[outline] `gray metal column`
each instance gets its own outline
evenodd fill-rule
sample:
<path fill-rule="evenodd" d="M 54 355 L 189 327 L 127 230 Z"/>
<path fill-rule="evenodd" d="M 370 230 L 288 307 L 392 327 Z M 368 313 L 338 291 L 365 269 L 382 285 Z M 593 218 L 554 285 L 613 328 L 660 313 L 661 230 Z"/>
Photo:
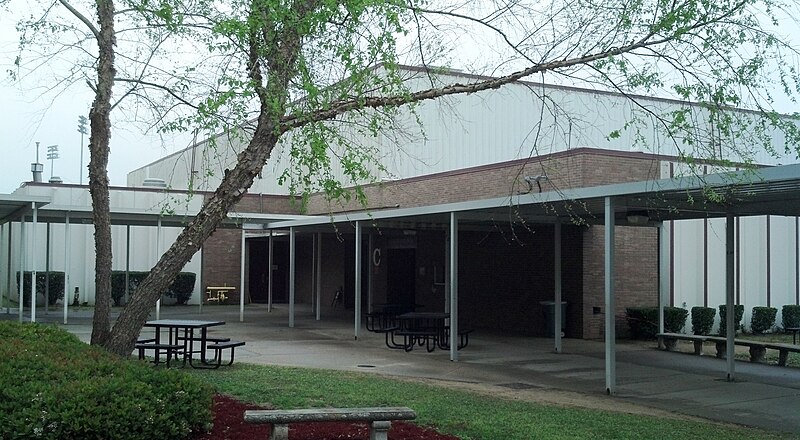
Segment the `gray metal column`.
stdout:
<path fill-rule="evenodd" d="M 125 266 L 125 287 L 124 289 L 126 298 L 127 296 L 128 298 L 130 294 L 129 290 L 130 272 L 130 260 L 131 238 L 131 232 L 130 225 L 126 225 L 126 243 Z"/>
<path fill-rule="evenodd" d="M 246 244 L 245 229 L 242 227 L 241 236 L 240 268 L 240 300 L 239 321 L 244 323 L 245 288 L 245 276 Z"/>
<path fill-rule="evenodd" d="M 273 243 L 274 241 L 273 230 L 270 230 L 268 253 L 268 312 L 272 312 L 273 292 L 273 250 L 274 250 Z"/>
<path fill-rule="evenodd" d="M 355 330 L 354 335 L 356 340 L 360 337 L 361 317 L 361 303 L 362 305 L 361 290 L 362 285 L 361 280 L 362 269 L 361 268 L 362 257 L 361 242 L 361 222 L 357 221 L 355 223 L 355 277 L 354 300 Z"/>
<path fill-rule="evenodd" d="M 735 226 L 733 214 L 728 213 L 726 217 L 726 323 L 727 341 L 726 345 L 727 377 L 727 381 L 734 381 L 735 368 L 734 351 L 735 347 L 734 342 L 735 335 L 734 320 L 735 312 L 734 299 L 735 257 L 734 253 L 735 249 Z"/>
<path fill-rule="evenodd" d="M 65 273 L 64 280 L 63 318 L 63 322 L 66 326 L 68 322 L 68 308 L 70 289 L 70 278 L 69 274 L 70 268 L 71 241 L 70 232 L 70 218 L 68 213 L 65 217 L 65 236 L 64 273 Z"/>
<path fill-rule="evenodd" d="M 33 215 L 32 219 L 31 244 L 31 282 L 31 322 L 36 322 L 37 291 L 36 290 L 36 266 L 37 262 L 36 259 L 37 255 L 36 250 L 37 244 L 36 235 L 36 231 L 38 224 L 38 209 L 35 202 L 32 202 Z"/>
<path fill-rule="evenodd" d="M 290 227 L 290 237 L 289 276 L 289 327 L 294 328 L 295 308 L 295 256 L 296 252 L 295 227 Z"/>
<path fill-rule="evenodd" d="M 554 228 L 554 275 L 555 283 L 554 314 L 554 326 L 554 353 L 561 353 L 562 349 L 562 340 L 561 333 L 563 316 L 562 315 L 562 269 L 561 246 L 561 223 L 557 218 Z"/>
<path fill-rule="evenodd" d="M 664 333 L 664 316 L 665 298 L 669 293 L 670 285 L 670 277 L 669 256 L 670 252 L 669 243 L 669 227 L 663 222 L 658 226 L 659 240 L 659 268 L 658 275 L 659 279 L 658 302 L 658 333 Z"/>
<path fill-rule="evenodd" d="M 23 322 L 23 311 L 24 299 L 23 295 L 24 273 L 27 254 L 26 249 L 26 241 L 25 226 L 26 222 L 24 216 L 22 216 L 20 224 L 21 228 L 20 233 L 20 244 L 19 248 L 20 252 L 19 267 L 19 276 L 17 280 L 18 284 L 18 316 L 19 322 Z"/>
<path fill-rule="evenodd" d="M 45 271 L 46 275 L 45 280 L 45 300 L 44 302 L 45 314 L 49 314 L 50 279 L 51 257 L 51 248 L 50 244 L 51 236 L 51 223 L 47 222 L 46 225 L 46 252 Z"/>
<path fill-rule="evenodd" d="M 615 251 L 615 231 L 614 202 L 611 197 L 606 197 L 605 200 L 605 278 L 605 359 L 606 381 L 606 392 L 610 395 L 615 393 L 616 377 L 615 338 L 615 294 L 614 290 L 615 270 L 615 261 L 614 257 Z"/>
<path fill-rule="evenodd" d="M 374 249 L 373 234 L 370 232 L 368 236 L 368 258 L 369 260 L 367 265 L 368 269 L 368 284 L 367 288 L 368 294 L 368 313 L 373 313 L 373 271 L 374 273 L 373 255 Z"/>
<path fill-rule="evenodd" d="M 458 218 L 456 212 L 451 212 L 450 215 L 450 312 L 450 361 L 458 361 L 458 344 L 459 340 L 458 335 Z"/>
<path fill-rule="evenodd" d="M 10 314 L 10 305 L 11 299 L 13 270 L 12 259 L 12 236 L 13 222 L 6 223 L 8 231 L 7 261 L 7 277 L 6 281 L 7 285 L 6 292 L 7 290 L 6 314 Z"/>
<path fill-rule="evenodd" d="M 161 236 L 161 230 L 162 224 L 160 215 L 157 222 L 157 228 L 155 252 L 155 264 L 157 264 L 161 256 L 160 252 Z M 156 303 L 156 320 L 160 319 L 161 296 L 160 295 Z"/>
<path fill-rule="evenodd" d="M 317 233 L 318 238 L 317 241 L 317 253 L 318 257 L 317 262 L 317 271 L 318 275 L 316 281 L 316 319 L 318 322 L 321 318 L 321 306 L 322 284 L 322 233 Z"/>

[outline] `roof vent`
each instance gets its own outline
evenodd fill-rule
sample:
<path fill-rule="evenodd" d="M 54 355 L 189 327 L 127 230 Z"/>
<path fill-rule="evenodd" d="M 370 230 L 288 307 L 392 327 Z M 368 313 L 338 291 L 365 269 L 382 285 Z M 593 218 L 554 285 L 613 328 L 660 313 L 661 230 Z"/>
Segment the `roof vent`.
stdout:
<path fill-rule="evenodd" d="M 63 182 L 63 180 L 58 176 L 51 176 L 49 180 L 49 183 L 52 184 L 62 184 Z"/>
<path fill-rule="evenodd" d="M 143 182 L 142 186 L 146 187 L 157 188 L 165 188 L 167 187 L 166 183 L 163 179 L 159 178 L 146 178 Z"/>

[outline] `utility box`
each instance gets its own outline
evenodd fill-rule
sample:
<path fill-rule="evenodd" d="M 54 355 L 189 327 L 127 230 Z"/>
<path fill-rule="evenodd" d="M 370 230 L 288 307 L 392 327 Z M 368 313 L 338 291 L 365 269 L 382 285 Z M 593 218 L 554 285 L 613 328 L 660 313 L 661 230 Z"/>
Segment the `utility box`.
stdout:
<path fill-rule="evenodd" d="M 548 337 L 554 337 L 555 316 L 554 301 L 541 301 L 540 303 L 543 307 L 545 318 L 545 335 Z M 562 300 L 561 305 L 561 333 L 563 337 L 566 327 L 566 316 L 567 302 Z"/>

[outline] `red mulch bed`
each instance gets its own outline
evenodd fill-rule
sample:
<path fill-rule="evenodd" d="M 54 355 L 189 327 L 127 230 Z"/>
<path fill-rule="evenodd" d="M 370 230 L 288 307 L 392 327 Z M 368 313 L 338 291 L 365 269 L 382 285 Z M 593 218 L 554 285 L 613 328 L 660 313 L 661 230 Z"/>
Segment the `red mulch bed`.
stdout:
<path fill-rule="evenodd" d="M 249 424 L 244 422 L 243 415 L 245 410 L 252 409 L 263 409 L 257 406 L 243 403 L 230 397 L 222 395 L 215 395 L 214 400 L 213 430 L 208 433 L 196 436 L 191 440 L 264 440 L 268 438 L 270 425 L 266 424 Z M 325 422 L 303 423 L 289 424 L 289 440 L 369 440 L 368 425 L 365 423 Z M 446 435 L 409 423 L 397 421 L 392 423 L 388 436 L 389 440 L 460 440 L 456 436 Z"/>

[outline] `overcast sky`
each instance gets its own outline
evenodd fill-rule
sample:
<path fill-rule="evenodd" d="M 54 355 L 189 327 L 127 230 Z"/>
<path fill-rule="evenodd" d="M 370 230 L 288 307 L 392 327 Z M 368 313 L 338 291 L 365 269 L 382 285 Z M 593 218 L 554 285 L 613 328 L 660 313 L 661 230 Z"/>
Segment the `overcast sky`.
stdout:
<path fill-rule="evenodd" d="M 20 82 L 10 81 L 7 70 L 14 68 L 13 61 L 18 52 L 18 35 L 15 28 L 18 17 L 0 10 L 0 107 L 0 159 L 2 163 L 0 177 L 0 193 L 11 193 L 23 182 L 31 180 L 31 163 L 36 160 L 36 142 L 40 142 L 39 162 L 44 164 L 43 178 L 46 182 L 51 176 L 51 161 L 46 159 L 48 145 L 58 145 L 60 158 L 52 163 L 52 174 L 61 177 L 65 183 L 79 183 L 81 171 L 84 185 L 88 182 L 88 134 L 83 141 L 83 163 L 81 167 L 81 136 L 78 132 L 78 116 L 87 115 L 93 98 L 92 92 L 83 84 L 74 85 L 60 94 L 45 91 L 48 87 L 52 87 L 53 77 L 48 77 L 46 68 L 38 70 L 35 76 L 26 77 Z M 112 129 L 111 153 L 108 171 L 111 185 L 125 185 L 127 173 L 190 145 L 192 136 L 184 135 L 165 139 L 153 134 L 147 136 L 141 134 L 141 127 L 132 127 L 127 124 L 115 122 Z M 790 19 L 779 26 L 779 32 L 795 42 L 800 42 L 800 30 L 795 19 Z M 783 112 L 796 112 L 798 108 L 784 99 L 777 109 Z"/>
<path fill-rule="evenodd" d="M 13 61 L 18 52 L 18 36 L 15 28 L 16 18 L 8 14 L 0 13 L 0 117 L 0 185 L 0 193 L 12 193 L 22 182 L 32 180 L 31 164 L 36 158 L 36 141 L 40 142 L 39 160 L 44 166 L 43 180 L 47 181 L 51 175 L 51 161 L 46 159 L 48 145 L 58 145 L 60 158 L 53 162 L 53 174 L 60 177 L 67 183 L 78 183 L 82 168 L 84 185 L 88 182 L 88 135 L 84 136 L 83 150 L 84 167 L 80 166 L 81 136 L 78 132 L 78 117 L 82 114 L 87 116 L 94 95 L 85 85 L 75 85 L 59 95 L 45 92 L 45 87 L 52 83 L 45 70 L 39 75 L 16 82 L 10 81 L 7 70 L 13 68 Z M 118 123 L 113 127 L 109 168 L 109 177 L 112 185 L 125 185 L 127 172 L 152 162 L 163 156 L 188 146 L 191 139 L 187 136 L 164 140 L 154 135 L 147 137 L 141 136 L 139 127 L 129 127 Z"/>

